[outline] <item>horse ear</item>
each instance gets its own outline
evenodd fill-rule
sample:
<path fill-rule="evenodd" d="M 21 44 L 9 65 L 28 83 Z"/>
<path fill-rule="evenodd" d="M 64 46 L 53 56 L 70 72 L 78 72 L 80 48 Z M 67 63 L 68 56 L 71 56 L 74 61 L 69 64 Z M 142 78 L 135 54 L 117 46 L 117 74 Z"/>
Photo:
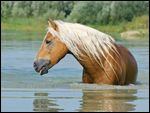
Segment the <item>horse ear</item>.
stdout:
<path fill-rule="evenodd" d="M 53 20 L 49 19 L 48 22 L 49 27 L 51 27 L 55 30 L 58 31 L 58 26 Z"/>

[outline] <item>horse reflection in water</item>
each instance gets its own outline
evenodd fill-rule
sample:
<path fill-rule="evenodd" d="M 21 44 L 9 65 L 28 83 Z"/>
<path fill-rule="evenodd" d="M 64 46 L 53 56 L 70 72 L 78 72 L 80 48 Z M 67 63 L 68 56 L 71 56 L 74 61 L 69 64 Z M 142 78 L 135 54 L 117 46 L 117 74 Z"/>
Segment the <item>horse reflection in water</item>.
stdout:
<path fill-rule="evenodd" d="M 74 111 L 79 111 L 83 112 L 96 111 L 94 112 L 100 111 L 115 112 L 119 112 L 134 111 L 135 109 L 135 105 L 131 103 L 138 98 L 134 95 L 137 93 L 137 90 L 107 90 L 95 91 L 83 90 L 83 95 L 81 98 L 81 100 L 78 100 L 79 108 L 74 108 Z M 60 99 L 61 98 L 53 97 L 49 97 L 48 93 L 35 93 L 35 99 L 33 102 L 33 107 L 34 105 L 33 111 L 46 112 L 56 112 L 65 111 L 67 107 L 67 111 L 68 109 L 68 104 L 66 103 L 64 108 L 62 108 L 62 103 L 57 103 L 56 105 L 56 101 Z M 66 97 L 66 100 L 71 99 L 74 97 L 70 98 L 70 97 L 66 95 L 67 96 L 62 98 L 65 99 Z M 58 108 L 61 107 L 62 109 Z M 72 104 L 74 104 L 73 101 Z"/>
<path fill-rule="evenodd" d="M 98 111 L 115 112 L 121 112 L 134 111 L 135 109 L 135 104 L 134 106 L 133 101 L 137 99 L 138 98 L 134 95 L 137 93 L 137 90 L 107 90 L 109 91 L 103 90 L 105 91 L 83 91 L 83 101 L 81 105 L 80 111 L 83 112 L 92 111 L 90 112 L 95 111 L 95 112 Z"/>
<path fill-rule="evenodd" d="M 34 108 L 33 111 L 44 112 L 58 112 L 60 110 L 62 109 L 59 109 L 57 104 L 55 104 L 55 101 L 50 99 L 49 100 L 48 93 L 35 93 L 34 95 L 36 98 L 33 103 Z"/>
<path fill-rule="evenodd" d="M 42 75 L 48 73 L 48 69 L 49 69 L 56 64 L 68 53 L 73 55 L 79 62 L 83 67 L 83 76 L 82 78 L 84 83 L 110 84 L 113 85 L 123 85 L 134 84 L 136 80 L 137 76 L 137 64 L 134 58 L 128 49 L 116 43 L 112 37 L 97 30 L 80 24 L 63 22 L 64 21 L 53 21 L 52 20 L 48 21 L 48 25 L 49 23 L 48 31 L 45 37 L 34 62 L 34 65 L 35 71 L 39 72 Z"/>

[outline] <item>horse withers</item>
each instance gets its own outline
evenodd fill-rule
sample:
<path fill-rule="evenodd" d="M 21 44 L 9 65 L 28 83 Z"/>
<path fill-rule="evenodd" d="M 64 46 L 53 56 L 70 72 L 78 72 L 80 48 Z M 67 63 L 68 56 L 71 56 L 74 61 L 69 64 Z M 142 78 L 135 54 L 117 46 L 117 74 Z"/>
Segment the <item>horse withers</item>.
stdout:
<path fill-rule="evenodd" d="M 110 36 L 97 30 L 87 26 L 75 23 L 69 23 L 61 21 L 55 21 L 49 20 L 48 23 L 48 30 L 42 43 L 41 47 L 38 52 L 34 62 L 34 67 L 36 71 L 40 73 L 40 75 L 46 74 L 50 68 L 56 64 L 67 54 L 72 54 L 79 62 L 83 67 L 83 74 L 82 79 L 84 83 L 109 84 L 114 85 L 124 85 L 133 84 L 136 82 L 137 74 L 137 65 L 136 61 L 133 56 L 129 51 L 129 50 L 121 45 L 117 44 L 116 43 L 114 39 Z"/>

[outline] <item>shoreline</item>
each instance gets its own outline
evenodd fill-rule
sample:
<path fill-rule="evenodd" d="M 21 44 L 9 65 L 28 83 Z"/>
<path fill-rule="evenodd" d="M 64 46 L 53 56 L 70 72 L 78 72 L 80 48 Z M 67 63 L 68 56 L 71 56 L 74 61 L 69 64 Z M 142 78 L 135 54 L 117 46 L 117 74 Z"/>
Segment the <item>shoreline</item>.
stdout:
<path fill-rule="evenodd" d="M 1 33 L 1 38 L 2 36 L 1 40 L 19 40 L 17 41 L 22 40 L 27 40 L 25 41 L 35 40 L 39 41 L 43 40 L 43 38 L 46 32 L 46 30 L 42 32 L 35 31 L 31 32 L 33 31 L 21 31 L 7 30 L 3 30 L 2 28 Z M 134 33 L 130 35 L 131 34 L 127 33 L 131 31 L 124 31 L 126 32 L 118 33 L 105 33 L 108 34 L 113 37 L 116 41 L 128 41 L 126 42 L 131 41 L 149 41 L 149 36 L 143 36 L 143 34 L 137 34 L 141 36 L 136 36 L 136 34 L 134 34 Z M 137 32 L 139 33 L 138 30 Z"/>

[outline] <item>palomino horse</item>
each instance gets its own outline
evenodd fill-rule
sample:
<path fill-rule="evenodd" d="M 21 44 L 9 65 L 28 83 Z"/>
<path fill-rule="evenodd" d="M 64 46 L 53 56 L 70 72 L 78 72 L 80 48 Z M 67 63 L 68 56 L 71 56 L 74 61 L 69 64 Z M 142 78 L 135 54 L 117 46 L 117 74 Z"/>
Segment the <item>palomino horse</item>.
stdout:
<path fill-rule="evenodd" d="M 83 76 L 82 78 L 84 83 L 110 84 L 115 85 L 123 85 L 134 84 L 136 80 L 137 76 L 137 64 L 134 58 L 128 49 L 116 43 L 112 37 L 97 30 L 80 24 L 74 23 L 69 23 L 61 21 L 55 21 L 49 20 L 48 23 L 48 30 L 44 39 L 34 62 L 34 67 L 36 71 L 40 73 L 40 75 L 42 75 L 48 73 L 48 69 L 49 69 L 56 64 L 68 53 L 73 55 L 79 62 L 83 67 Z"/>

